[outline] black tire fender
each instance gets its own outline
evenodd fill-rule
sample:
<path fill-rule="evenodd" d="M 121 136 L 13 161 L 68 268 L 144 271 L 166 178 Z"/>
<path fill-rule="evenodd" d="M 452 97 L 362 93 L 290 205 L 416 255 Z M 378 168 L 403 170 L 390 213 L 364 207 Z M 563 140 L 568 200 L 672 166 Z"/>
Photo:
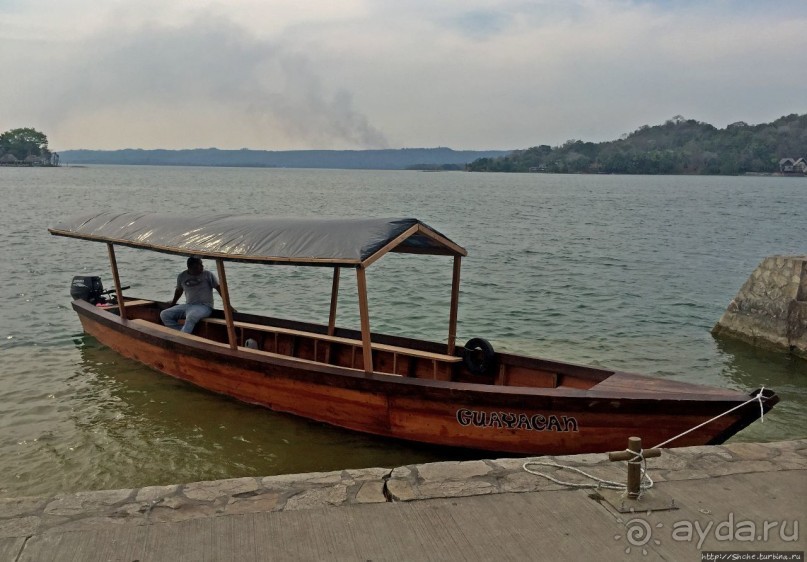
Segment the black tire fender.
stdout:
<path fill-rule="evenodd" d="M 495 364 L 496 354 L 494 349 L 491 343 L 485 339 L 481 338 L 472 338 L 466 342 L 464 347 L 463 360 L 464 365 L 472 374 L 479 375 L 483 375 L 491 373 Z"/>

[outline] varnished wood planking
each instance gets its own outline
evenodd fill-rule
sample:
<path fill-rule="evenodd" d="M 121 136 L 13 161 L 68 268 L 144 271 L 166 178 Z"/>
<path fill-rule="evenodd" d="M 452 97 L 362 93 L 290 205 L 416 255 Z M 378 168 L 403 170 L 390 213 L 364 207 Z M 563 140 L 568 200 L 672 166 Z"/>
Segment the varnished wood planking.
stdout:
<path fill-rule="evenodd" d="M 280 411 L 292 413 L 347 428 L 377 427 L 380 433 L 388 426 L 386 412 L 386 398 L 371 393 L 331 387 L 285 378 L 281 368 L 271 367 L 262 372 L 237 367 L 225 362 L 220 363 L 178 353 L 174 350 L 132 339 L 115 332 L 92 330 L 92 322 L 84 328 L 105 344 L 122 354 L 165 373 L 211 391 L 230 396 L 246 402 L 265 406 Z"/>
<path fill-rule="evenodd" d="M 80 305 L 76 307 L 86 331 L 123 354 L 202 387 L 246 401 L 350 429 L 422 442 L 527 454 L 554 454 L 621 449 L 627 436 L 638 435 L 653 445 L 735 404 L 742 394 L 726 390 L 700 404 L 688 393 L 669 393 L 664 400 L 647 398 L 647 393 L 620 396 L 616 391 L 599 388 L 590 390 L 517 388 L 489 385 L 476 385 L 362 373 L 361 348 L 353 355 L 353 369 L 240 348 L 235 351 L 203 337 L 186 335 L 140 320 L 122 321 L 113 315 Z M 485 411 L 574 418 L 574 431 L 557 431 L 557 427 L 540 431 L 498 423 L 485 427 L 457 422 L 457 410 L 463 408 Z M 740 418 L 725 417 L 708 428 L 698 430 L 675 442 L 674 446 L 708 443 Z M 408 369 L 394 363 L 395 371 Z M 635 377 L 624 373 L 623 382 Z M 521 371 L 527 362 L 518 362 Z"/>
<path fill-rule="evenodd" d="M 647 418 L 638 418 L 631 413 L 603 415 L 571 410 L 535 410 L 514 408 L 510 410 L 480 406 L 469 408 L 476 411 L 524 414 L 529 418 L 534 415 L 555 416 L 560 420 L 574 418 L 577 431 L 537 431 L 533 429 L 497 427 L 480 427 L 473 424 L 462 426 L 457 419 L 457 410 L 467 407 L 460 403 L 427 403 L 421 400 L 392 397 L 390 401 L 390 421 L 392 430 L 399 436 L 410 440 L 461 445 L 472 442 L 475 448 L 530 454 L 565 454 L 571 451 L 601 452 L 625 448 L 626 436 L 638 435 L 646 442 L 655 445 L 708 419 L 702 416 L 659 416 L 649 425 Z M 737 418 L 727 417 L 716 422 L 714 426 L 695 431 L 675 441 L 671 446 L 681 446 L 707 443 L 716 431 L 724 429 Z"/>

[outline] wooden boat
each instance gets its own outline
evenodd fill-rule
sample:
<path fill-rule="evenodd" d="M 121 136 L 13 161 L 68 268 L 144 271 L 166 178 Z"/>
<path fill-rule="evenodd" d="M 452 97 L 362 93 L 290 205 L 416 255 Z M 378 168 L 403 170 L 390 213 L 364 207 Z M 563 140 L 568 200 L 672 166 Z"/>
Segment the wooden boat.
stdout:
<path fill-rule="evenodd" d="M 48 230 L 51 234 L 106 243 L 117 297 L 113 306 L 97 306 L 92 297 L 77 298 L 72 304 L 86 332 L 126 357 L 209 390 L 255 404 L 356 431 L 424 443 L 519 454 L 567 454 L 623 450 L 630 436 L 640 436 L 647 445 L 661 443 L 712 418 L 716 419 L 677 438 L 670 446 L 717 444 L 737 433 L 779 401 L 771 390 L 749 393 L 653 378 L 647 376 L 494 351 L 488 342 L 476 337 L 461 347 L 455 344 L 461 261 L 467 250 L 417 219 L 290 219 L 237 215 L 180 216 L 109 212 L 68 218 Z M 453 270 L 446 344 L 370 332 L 365 270 L 390 252 L 441 255 L 451 258 Z M 193 335 L 162 327 L 158 316 L 165 303 L 124 296 L 114 251 L 117 245 L 215 260 L 221 287 L 223 307 L 198 324 Z M 332 295 L 328 323 L 315 324 L 238 312 L 231 309 L 224 265 L 226 261 L 333 268 Z M 357 277 L 360 331 L 336 326 L 340 271 L 353 268 Z"/>

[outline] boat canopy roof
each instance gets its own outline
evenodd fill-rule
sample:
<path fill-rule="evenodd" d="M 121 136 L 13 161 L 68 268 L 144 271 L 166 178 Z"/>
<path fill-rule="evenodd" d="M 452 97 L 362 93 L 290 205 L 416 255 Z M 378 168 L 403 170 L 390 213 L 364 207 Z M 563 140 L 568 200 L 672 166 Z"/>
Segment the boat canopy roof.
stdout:
<path fill-rule="evenodd" d="M 116 244 L 173 254 L 190 255 L 236 261 L 288 264 L 292 265 L 365 267 L 388 252 L 414 253 L 436 255 L 466 256 L 466 250 L 416 218 L 294 218 L 239 214 L 212 214 L 192 216 L 173 214 L 129 212 L 102 212 L 68 217 L 49 229 L 50 234 Z"/>

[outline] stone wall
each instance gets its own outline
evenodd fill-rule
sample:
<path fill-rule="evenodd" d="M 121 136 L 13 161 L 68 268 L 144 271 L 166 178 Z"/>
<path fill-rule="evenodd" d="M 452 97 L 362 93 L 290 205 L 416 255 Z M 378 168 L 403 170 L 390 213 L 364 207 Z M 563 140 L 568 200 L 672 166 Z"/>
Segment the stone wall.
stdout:
<path fill-rule="evenodd" d="M 774 256 L 764 259 L 747 280 L 711 332 L 715 335 L 733 337 L 761 347 L 789 350 L 799 356 L 807 358 L 807 256 Z"/>

